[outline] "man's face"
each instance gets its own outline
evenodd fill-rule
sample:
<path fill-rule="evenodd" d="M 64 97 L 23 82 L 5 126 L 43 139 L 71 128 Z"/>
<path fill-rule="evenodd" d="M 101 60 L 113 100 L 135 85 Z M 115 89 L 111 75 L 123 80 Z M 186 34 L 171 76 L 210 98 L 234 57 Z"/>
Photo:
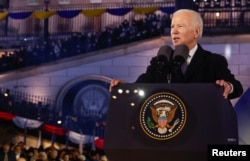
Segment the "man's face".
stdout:
<path fill-rule="evenodd" d="M 7 152 L 8 151 L 10 150 L 10 145 L 8 144 L 4 144 L 3 146 L 3 150 Z"/>
<path fill-rule="evenodd" d="M 193 22 L 191 16 L 193 16 L 189 13 L 185 13 L 181 12 L 183 13 L 177 13 L 173 16 L 171 24 L 171 35 L 173 46 L 184 45 L 188 46 L 189 49 L 191 49 L 196 45 L 199 34 L 199 29 L 198 27 L 194 28 Z"/>
<path fill-rule="evenodd" d="M 20 146 L 16 146 L 14 151 L 16 154 L 20 154 L 21 152 L 21 147 Z"/>

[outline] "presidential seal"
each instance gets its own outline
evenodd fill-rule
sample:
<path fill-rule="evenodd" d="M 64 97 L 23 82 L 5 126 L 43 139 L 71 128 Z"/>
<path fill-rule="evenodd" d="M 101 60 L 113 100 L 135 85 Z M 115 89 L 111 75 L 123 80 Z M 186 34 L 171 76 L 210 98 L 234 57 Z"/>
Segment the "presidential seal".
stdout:
<path fill-rule="evenodd" d="M 146 100 L 143 104 L 140 111 L 140 124 L 142 129 L 146 135 L 154 139 L 159 140 L 167 140 L 172 138 L 178 135 L 182 130 L 185 125 L 187 117 L 186 110 L 186 108 L 182 100 L 176 95 L 172 93 L 168 92 L 161 92 L 152 95 L 146 99 Z"/>

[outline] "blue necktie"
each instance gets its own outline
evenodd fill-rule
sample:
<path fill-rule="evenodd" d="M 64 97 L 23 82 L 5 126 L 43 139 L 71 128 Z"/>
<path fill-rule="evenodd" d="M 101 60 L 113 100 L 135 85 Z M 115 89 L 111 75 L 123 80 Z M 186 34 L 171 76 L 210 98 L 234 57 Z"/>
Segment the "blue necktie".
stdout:
<path fill-rule="evenodd" d="M 182 64 L 181 68 L 183 75 L 185 75 L 188 65 L 187 60 Z M 187 59 L 192 58 L 190 57 L 192 56 L 188 55 Z"/>
<path fill-rule="evenodd" d="M 185 75 L 187 68 L 188 65 L 186 60 L 182 65 L 181 68 L 183 75 Z"/>

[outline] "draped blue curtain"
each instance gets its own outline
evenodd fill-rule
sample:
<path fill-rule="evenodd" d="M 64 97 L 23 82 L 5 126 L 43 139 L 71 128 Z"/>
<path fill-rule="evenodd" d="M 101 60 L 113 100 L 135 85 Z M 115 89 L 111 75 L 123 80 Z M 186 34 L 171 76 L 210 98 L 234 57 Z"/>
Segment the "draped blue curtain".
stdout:
<path fill-rule="evenodd" d="M 105 9 L 105 12 L 107 12 L 112 15 L 119 16 L 123 16 L 132 11 L 134 9 L 130 7 L 126 8 L 117 8 Z M 55 11 L 60 17 L 65 18 L 73 18 L 75 17 L 82 12 L 84 11 L 80 10 L 64 10 L 62 11 Z M 32 15 L 32 13 L 39 12 L 37 11 L 31 11 L 27 12 L 22 12 L 8 13 L 8 16 L 14 19 L 25 19 Z M 158 9 L 164 13 L 166 13 L 170 14 L 174 12 L 175 11 L 175 7 L 161 7 Z M 146 7 L 145 10 L 146 12 Z"/>
<path fill-rule="evenodd" d="M 130 12 L 132 9 L 133 8 L 118 8 L 116 9 L 107 9 L 107 12 L 113 15 L 119 16 L 123 16 Z"/>
<path fill-rule="evenodd" d="M 81 13 L 82 10 L 72 10 L 68 11 L 57 11 L 57 13 L 60 17 L 65 18 L 73 18 L 77 16 L 77 15 Z"/>
<path fill-rule="evenodd" d="M 29 17 L 32 13 L 33 12 L 18 12 L 16 13 L 9 13 L 9 17 L 10 17 L 14 19 L 24 19 Z"/>
<path fill-rule="evenodd" d="M 171 14 L 175 12 L 175 7 L 160 7 L 160 9 L 158 9 L 165 13 Z"/>

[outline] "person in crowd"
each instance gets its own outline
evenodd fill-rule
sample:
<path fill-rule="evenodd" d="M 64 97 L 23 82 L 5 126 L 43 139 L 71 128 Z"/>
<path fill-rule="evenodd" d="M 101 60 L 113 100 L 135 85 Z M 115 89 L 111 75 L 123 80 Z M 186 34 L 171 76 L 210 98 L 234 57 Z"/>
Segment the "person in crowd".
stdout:
<path fill-rule="evenodd" d="M 29 159 L 28 161 L 36 161 L 37 160 L 39 155 L 39 151 L 38 148 L 31 148 L 27 151 L 27 155 Z"/>
<path fill-rule="evenodd" d="M 5 143 L 4 142 L 0 151 L 0 161 L 16 161 L 15 153 L 11 150 L 11 148 L 10 143 L 6 143 L 8 142 Z"/>
<path fill-rule="evenodd" d="M 35 161 L 49 161 L 48 158 L 47 153 L 45 151 L 41 151 L 40 153 L 39 151 L 38 159 Z"/>
<path fill-rule="evenodd" d="M 27 159 L 27 155 L 26 151 L 22 146 L 21 144 L 18 144 L 14 147 L 14 151 L 16 158 L 17 159 L 21 157 Z"/>
<path fill-rule="evenodd" d="M 79 161 L 79 158 L 80 154 L 79 150 L 73 149 L 71 152 L 72 156 L 71 154 L 71 161 Z"/>
<path fill-rule="evenodd" d="M 82 154 L 80 154 L 78 158 L 79 158 L 79 161 L 86 161 L 86 156 Z"/>
<path fill-rule="evenodd" d="M 70 153 L 63 153 L 62 158 L 61 156 L 60 161 L 71 161 L 71 158 Z"/>
<path fill-rule="evenodd" d="M 68 151 L 68 149 L 64 148 L 58 151 L 58 157 L 60 161 L 64 161 L 64 155 L 69 154 Z M 69 155 L 68 155 L 69 157 L 71 156 Z M 67 158 L 66 157 L 66 159 L 67 159 Z"/>
<path fill-rule="evenodd" d="M 100 161 L 109 161 L 107 156 L 105 154 L 100 157 Z"/>
<path fill-rule="evenodd" d="M 186 59 L 188 65 L 185 74 L 182 74 L 181 80 L 178 82 L 187 83 L 214 83 L 224 88 L 223 95 L 226 98 L 231 99 L 239 97 L 243 93 L 243 89 L 241 84 L 234 76 L 228 68 L 228 64 L 226 58 L 218 54 L 205 50 L 202 47 L 197 41 L 202 37 L 203 27 L 203 22 L 200 14 L 195 11 L 187 9 L 181 9 L 176 11 L 173 15 L 171 22 L 171 30 L 170 32 L 173 45 L 176 49 L 177 46 L 183 45 L 187 47 L 189 51 L 188 53 L 187 60 Z M 150 64 L 147 68 L 147 71 L 139 76 L 135 83 L 160 83 L 155 79 L 157 64 L 153 62 L 157 56 L 152 59 Z M 110 83 L 110 92 L 112 88 L 122 83 L 125 83 L 125 81 L 117 79 L 113 79 Z M 164 80 L 167 84 L 167 78 L 166 80 Z"/>
<path fill-rule="evenodd" d="M 20 157 L 16 160 L 19 161 L 27 161 L 26 158 L 22 157 Z"/>
<path fill-rule="evenodd" d="M 51 149 L 48 154 L 48 160 L 51 161 L 61 161 L 59 159 L 58 150 L 54 148 L 51 148 Z"/>
<path fill-rule="evenodd" d="M 99 161 L 100 159 L 100 153 L 99 152 L 95 150 L 91 150 L 89 154 L 89 161 Z"/>

